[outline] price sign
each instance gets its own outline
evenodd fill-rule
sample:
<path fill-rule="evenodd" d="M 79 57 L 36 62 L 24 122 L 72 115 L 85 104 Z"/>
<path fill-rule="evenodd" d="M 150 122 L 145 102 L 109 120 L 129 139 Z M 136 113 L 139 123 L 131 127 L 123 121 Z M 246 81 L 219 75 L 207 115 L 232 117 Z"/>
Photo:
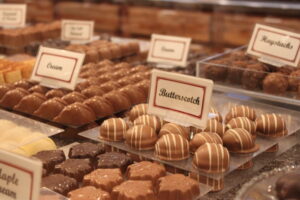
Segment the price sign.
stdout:
<path fill-rule="evenodd" d="M 286 64 L 292 66 L 297 67 L 300 59 L 300 34 L 298 34 L 291 32 L 271 27 L 258 24 L 256 24 L 250 42 L 248 46 L 247 53 L 253 55 L 258 56 L 260 61 L 276 66 L 282 66 Z"/>
<path fill-rule="evenodd" d="M 68 88 L 74 90 L 76 82 L 78 77 L 79 71 L 82 65 L 85 55 L 86 54 L 77 53 L 69 51 L 50 48 L 44 47 L 41 46 L 36 61 L 31 78 L 33 80 L 38 81 L 42 85 L 55 88 Z"/>
<path fill-rule="evenodd" d="M 61 39 L 67 41 L 91 41 L 93 37 L 94 29 L 94 21 L 90 21 L 74 20 L 62 20 L 62 26 Z"/>
<path fill-rule="evenodd" d="M 15 154 L 1 150 L 0 151 L 0 199 L 3 200 L 37 200 L 39 199 L 41 178 L 42 174 L 42 162 L 34 160 Z"/>
<path fill-rule="evenodd" d="M 166 71 L 153 70 L 151 78 L 151 87 L 150 92 L 148 113 L 160 116 L 167 121 L 169 121 L 181 124 L 187 126 L 205 127 L 208 116 L 210 105 L 210 101 L 212 93 L 213 83 L 211 80 L 199 78 L 194 77 L 175 73 L 165 72 Z"/>
<path fill-rule="evenodd" d="M 26 22 L 26 11 L 27 7 L 26 4 L 0 4 L 0 26 L 2 27 L 13 28 L 24 27 Z"/>
<path fill-rule="evenodd" d="M 153 62 L 169 64 L 174 65 L 181 66 L 185 67 L 187 62 L 187 58 L 189 50 L 191 39 L 189 38 L 178 37 L 153 34 L 152 35 L 151 42 L 147 60 L 149 62 Z"/>

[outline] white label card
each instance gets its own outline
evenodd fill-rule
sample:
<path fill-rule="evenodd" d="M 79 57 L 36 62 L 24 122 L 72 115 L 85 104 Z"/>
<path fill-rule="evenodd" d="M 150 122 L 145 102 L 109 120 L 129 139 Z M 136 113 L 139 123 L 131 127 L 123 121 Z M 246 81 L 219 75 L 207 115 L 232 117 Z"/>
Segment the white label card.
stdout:
<path fill-rule="evenodd" d="M 147 61 L 152 62 L 168 64 L 185 67 L 187 63 L 187 58 L 191 41 L 191 38 L 177 37 L 173 36 L 169 36 L 154 34 L 152 34 L 150 48 L 148 55 Z"/>
<path fill-rule="evenodd" d="M 0 26 L 2 27 L 9 28 L 13 28 L 24 27 L 26 22 L 26 15 L 27 5 L 25 4 L 0 4 Z"/>
<path fill-rule="evenodd" d="M 55 88 L 68 88 L 72 90 L 74 89 L 78 76 L 81 67 L 85 56 L 85 54 L 77 53 L 69 51 L 50 48 L 44 47 L 41 46 L 36 61 L 31 78 L 33 80 L 38 81 L 42 85 Z"/>
<path fill-rule="evenodd" d="M 160 116 L 166 121 L 175 122 L 185 126 L 205 127 L 208 116 L 209 109 L 213 86 L 213 81 L 206 79 L 199 78 L 180 74 L 167 72 L 158 70 L 154 70 L 152 71 L 148 113 Z"/>
<path fill-rule="evenodd" d="M 39 200 L 41 178 L 42 174 L 42 163 L 39 161 L 30 159 L 23 156 L 0 150 L 0 200 Z"/>
<path fill-rule="evenodd" d="M 277 66 L 281 66 L 286 64 L 292 66 L 297 66 L 299 62 L 300 58 L 300 34 L 298 34 L 275 28 L 263 25 L 256 24 L 250 42 L 248 46 L 247 53 L 261 58 L 260 60 L 269 64 Z"/>
<path fill-rule="evenodd" d="M 62 25 L 61 34 L 61 39 L 67 41 L 90 41 L 93 39 L 94 29 L 94 21 L 90 21 L 74 20 L 62 20 L 62 22 L 61 27 Z"/>

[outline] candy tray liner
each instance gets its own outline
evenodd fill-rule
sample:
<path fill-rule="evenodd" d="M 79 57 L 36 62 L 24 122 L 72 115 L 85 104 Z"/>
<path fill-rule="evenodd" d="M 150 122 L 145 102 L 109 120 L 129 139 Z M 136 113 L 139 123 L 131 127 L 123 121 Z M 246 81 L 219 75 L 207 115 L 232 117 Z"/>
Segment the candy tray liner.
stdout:
<path fill-rule="evenodd" d="M 19 126 L 23 126 L 29 128 L 33 131 L 39 132 L 44 134 L 48 136 L 49 137 L 59 133 L 63 132 L 64 130 L 47 124 L 31 119 L 11 112 L 0 109 L 0 119 L 4 120 L 8 120 L 13 122 L 19 125 Z"/>
<path fill-rule="evenodd" d="M 78 134 L 84 137 L 91 139 L 130 153 L 136 154 L 142 157 L 152 160 L 157 161 L 176 168 L 184 170 L 188 172 L 198 173 L 205 176 L 216 179 L 220 179 L 231 172 L 235 170 L 253 158 L 264 152 L 271 147 L 279 143 L 283 138 L 274 139 L 270 139 L 264 138 L 257 136 L 256 140 L 256 144 L 260 144 L 260 150 L 252 154 L 243 155 L 231 154 L 230 169 L 226 173 L 222 174 L 209 174 L 201 172 L 192 166 L 192 156 L 188 159 L 181 161 L 167 161 L 161 160 L 154 156 L 154 150 L 144 151 L 138 151 L 128 147 L 124 142 L 110 142 L 99 139 L 99 127 L 94 128 L 80 133 Z M 248 99 L 242 99 L 238 97 L 232 97 L 222 94 L 214 94 L 213 99 L 212 105 L 219 110 L 223 117 L 223 118 L 231 107 L 235 105 L 246 105 L 255 108 L 257 116 L 264 113 L 276 113 L 281 115 L 285 119 L 289 134 L 290 135 L 294 133 L 300 129 L 300 113 L 295 111 L 290 110 L 274 106 L 256 102 L 252 101 Z"/>

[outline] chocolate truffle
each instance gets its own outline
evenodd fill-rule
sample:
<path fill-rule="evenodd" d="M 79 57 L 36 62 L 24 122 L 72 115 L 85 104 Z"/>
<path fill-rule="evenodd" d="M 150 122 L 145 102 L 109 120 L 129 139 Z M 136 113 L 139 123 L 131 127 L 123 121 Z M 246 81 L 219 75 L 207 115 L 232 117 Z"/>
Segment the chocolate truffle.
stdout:
<path fill-rule="evenodd" d="M 22 98 L 18 104 L 14 106 L 14 110 L 15 110 L 26 113 L 31 114 L 35 112 L 40 106 L 41 104 L 47 100 L 45 96 L 44 95 L 40 93 L 35 93 L 35 92 L 33 93 L 28 95 Z"/>
<path fill-rule="evenodd" d="M 78 91 L 79 92 L 87 88 L 91 85 L 88 81 L 82 81 L 84 82 L 77 83 L 75 87 L 75 91 Z"/>
<path fill-rule="evenodd" d="M 89 107 L 81 103 L 77 103 L 79 102 L 66 106 L 60 113 L 60 114 L 53 119 L 56 122 L 63 124 L 78 126 L 80 126 L 94 121 L 95 119 L 96 121 L 96 116 L 92 109 Z"/>
<path fill-rule="evenodd" d="M 297 89 L 300 84 L 300 70 L 299 70 L 292 72 L 289 76 L 288 80 L 289 88 L 293 91 L 297 91 Z"/>
<path fill-rule="evenodd" d="M 187 128 L 174 123 L 168 123 L 163 125 L 159 132 L 159 137 L 160 137 L 166 134 L 178 134 L 189 140 L 189 135 L 190 137 L 189 130 L 188 128 Z"/>
<path fill-rule="evenodd" d="M 142 115 L 143 115 L 147 114 L 148 108 L 148 104 L 140 104 L 133 106 L 129 113 L 128 114 L 130 120 L 133 121 L 138 117 Z"/>
<path fill-rule="evenodd" d="M 224 59 L 220 60 L 216 60 L 211 63 L 204 66 L 204 74 L 206 78 L 211 79 L 215 81 L 221 81 L 226 79 L 228 67 L 227 68 L 228 61 Z"/>
<path fill-rule="evenodd" d="M 253 121 L 256 119 L 256 115 L 255 110 L 251 108 L 248 106 L 240 105 L 242 106 L 236 106 L 232 107 L 226 116 L 226 118 L 225 122 L 228 123 L 232 118 L 241 117 L 246 117 Z"/>
<path fill-rule="evenodd" d="M 115 112 L 118 112 L 126 110 L 130 108 L 131 107 L 131 103 L 129 99 L 121 93 L 117 91 L 114 91 L 107 93 L 102 97 L 104 98 L 112 104 Z"/>
<path fill-rule="evenodd" d="M 104 91 L 105 92 L 109 92 L 117 89 L 121 87 L 119 84 L 114 81 L 109 81 L 105 83 L 100 85 L 100 87 L 99 85 L 100 89 Z"/>
<path fill-rule="evenodd" d="M 44 167 L 47 171 L 51 171 L 53 170 L 55 165 L 61 163 L 66 160 L 66 158 L 64 152 L 61 150 L 47 150 L 45 151 L 41 151 L 34 155 L 32 157 L 36 158 L 42 161 L 43 165 L 43 169 Z"/>
<path fill-rule="evenodd" d="M 103 98 L 98 96 L 94 96 L 94 97 L 87 99 L 82 103 L 90 107 L 95 113 L 98 118 L 109 116 L 110 116 L 114 113 L 114 109 L 110 102 Z"/>
<path fill-rule="evenodd" d="M 226 126 L 227 129 L 242 128 L 248 131 L 251 135 L 255 137 L 256 133 L 256 123 L 253 121 L 252 121 L 246 117 L 236 117 L 238 118 L 234 118 L 229 121 Z"/>
<path fill-rule="evenodd" d="M 121 169 L 122 172 L 125 172 L 128 166 L 133 163 L 132 159 L 127 155 L 123 153 L 115 152 L 110 152 L 102 154 L 96 157 L 98 158 L 97 168 L 117 168 Z"/>
<path fill-rule="evenodd" d="M 27 90 L 34 85 L 30 82 L 26 80 L 21 80 L 16 82 L 12 85 L 16 88 L 22 88 L 26 90 Z"/>
<path fill-rule="evenodd" d="M 111 141 L 120 141 L 124 139 L 124 136 L 129 127 L 128 126 L 126 122 L 121 118 L 111 118 L 106 120 L 101 124 L 100 129 L 100 138 L 104 140 Z"/>
<path fill-rule="evenodd" d="M 54 167 L 54 172 L 57 173 L 63 174 L 70 177 L 74 178 L 79 182 L 81 182 L 84 176 L 85 175 L 91 172 L 93 169 L 89 160 L 90 159 L 69 159 L 59 164 Z"/>
<path fill-rule="evenodd" d="M 241 84 L 242 79 L 242 75 L 247 65 L 247 62 L 243 61 L 235 61 L 229 66 L 228 70 L 228 74 L 227 79 L 230 83 L 237 84 Z"/>
<path fill-rule="evenodd" d="M 104 147 L 100 144 L 96 144 L 88 142 L 86 142 L 84 143 L 78 144 L 71 147 L 68 154 L 69 158 L 88 158 L 92 160 L 96 159 L 96 155 L 97 156 L 101 154 L 105 153 L 105 151 Z"/>
<path fill-rule="evenodd" d="M 225 132 L 223 139 L 224 146 L 227 147 L 230 152 L 237 153 L 251 153 L 255 152 L 259 150 L 259 146 L 255 144 L 254 140 L 251 134 L 246 130 L 242 128 L 236 128 L 232 129 L 229 129 L 229 130 Z"/>
<path fill-rule="evenodd" d="M 300 173 L 298 172 L 290 172 L 282 176 L 276 181 L 276 185 L 275 188 L 277 196 L 279 200 L 298 200 L 300 196 Z"/>
<path fill-rule="evenodd" d="M 51 120 L 59 114 L 64 108 L 67 104 L 67 103 L 59 98 L 55 97 L 55 98 L 50 99 L 41 104 L 39 108 L 34 112 L 34 116 L 35 115 L 42 118 L 46 119 Z"/>
<path fill-rule="evenodd" d="M 251 90 L 257 89 L 261 89 L 262 87 L 262 83 L 264 79 L 267 74 L 267 72 L 266 68 L 264 64 L 256 63 L 258 64 L 254 64 L 248 65 L 243 73 L 242 79 L 242 83 L 245 88 Z"/>
<path fill-rule="evenodd" d="M 65 90 L 61 89 L 54 89 L 50 90 L 45 94 L 46 98 L 50 99 L 56 97 L 63 97 L 67 92 Z"/>
<path fill-rule="evenodd" d="M 216 133 L 222 138 L 225 132 L 225 125 L 219 122 L 215 119 L 211 119 L 207 121 L 207 125 L 205 129 L 203 130 L 206 132 L 212 132 Z"/>
<path fill-rule="evenodd" d="M 155 195 L 153 186 L 151 181 L 132 180 L 128 180 L 117 186 L 113 188 L 111 195 L 112 199 L 115 200 L 134 200 L 143 199 L 152 200 L 156 200 L 156 196 Z"/>
<path fill-rule="evenodd" d="M 155 116 L 151 115 L 142 115 L 140 116 L 134 120 L 134 125 L 148 125 L 155 129 L 156 133 L 157 131 L 158 133 L 161 128 L 163 124 L 163 121 L 159 118 Z"/>
<path fill-rule="evenodd" d="M 143 91 L 147 98 L 149 96 L 150 82 L 150 80 L 144 80 L 142 81 L 141 81 L 135 84 L 135 85 Z"/>
<path fill-rule="evenodd" d="M 288 82 L 287 77 L 280 73 L 271 73 L 267 75 L 263 81 L 263 91 L 270 94 L 284 94 L 288 88 Z"/>
<path fill-rule="evenodd" d="M 72 191 L 68 193 L 69 200 L 111 200 L 110 194 L 107 192 L 100 189 L 98 189 L 92 186 L 86 186 Z"/>
<path fill-rule="evenodd" d="M 173 174 L 161 178 L 158 180 L 158 184 L 157 188 L 158 192 L 158 200 L 175 200 L 173 199 L 180 200 L 192 200 L 200 195 L 200 186 L 198 182 L 192 179 L 181 174 Z"/>
<path fill-rule="evenodd" d="M 131 165 L 127 168 L 127 172 L 126 174 L 128 179 L 131 180 L 147 180 L 151 181 L 155 184 L 159 178 L 165 176 L 166 174 L 166 170 L 164 166 L 160 164 L 147 161 L 142 161 Z"/>
<path fill-rule="evenodd" d="M 89 174 L 85 175 L 83 179 L 83 184 L 85 185 L 89 185 L 94 186 L 98 188 L 100 188 L 108 192 L 111 192 L 114 187 L 122 183 L 123 181 L 123 177 L 120 169 L 116 168 L 114 169 L 97 169 Z"/>
<path fill-rule="evenodd" d="M 33 92 L 44 94 L 44 95 L 50 90 L 48 88 L 40 85 L 36 85 L 32 87 L 28 90 L 30 93 L 35 93 Z"/>
<path fill-rule="evenodd" d="M 219 122 L 222 123 L 223 119 L 222 120 L 222 116 L 218 110 L 217 112 L 217 109 L 213 107 L 211 107 L 209 111 L 209 114 L 211 119 L 215 119 Z"/>
<path fill-rule="evenodd" d="M 84 95 L 78 92 L 72 92 L 68 94 L 66 94 L 66 95 L 62 97 L 62 101 L 63 100 L 69 104 L 71 104 L 77 102 L 82 102 L 87 98 Z"/>
<path fill-rule="evenodd" d="M 124 136 L 125 136 L 125 140 L 126 144 L 130 146 L 132 148 L 139 150 L 145 150 L 154 149 L 155 144 L 157 140 L 157 135 L 154 129 L 151 127 L 147 125 L 135 125 L 126 132 Z"/>
<path fill-rule="evenodd" d="M 77 188 L 78 188 L 78 182 L 73 178 L 59 174 L 53 174 L 43 178 L 42 179 L 41 187 L 45 187 L 53 191 L 61 194 L 65 196 L 71 191 Z"/>
<path fill-rule="evenodd" d="M 188 158 L 189 156 L 189 141 L 180 135 L 171 134 L 167 134 L 160 137 L 155 146 L 155 154 L 159 159 L 166 160 L 183 160 Z"/>
<path fill-rule="evenodd" d="M 14 89 L 9 91 L 1 98 L 0 103 L 1 106 L 9 108 L 12 108 L 19 103 L 22 98 L 29 94 L 30 93 L 26 90 L 22 88 L 16 88 Z"/>
<path fill-rule="evenodd" d="M 228 150 L 221 145 L 222 144 L 209 143 L 205 143 L 205 144 L 199 147 L 196 151 L 194 156 L 193 161 L 194 166 L 198 168 L 201 171 L 208 173 L 221 173 L 225 172 L 229 169 L 230 161 L 230 156 Z"/>
<path fill-rule="evenodd" d="M 0 99 L 9 91 L 13 89 L 14 87 L 14 86 L 7 84 L 3 85 L 0 85 Z"/>
<path fill-rule="evenodd" d="M 284 119 L 279 115 L 273 113 L 271 114 L 264 114 L 260 116 L 256 119 L 257 131 L 257 133 L 263 136 L 268 137 L 279 137 L 287 135 L 288 133 Z"/>
<path fill-rule="evenodd" d="M 104 92 L 100 87 L 96 85 L 93 85 L 81 91 L 81 93 L 85 96 L 89 98 L 92 97 L 96 96 L 100 96 L 104 94 Z"/>
<path fill-rule="evenodd" d="M 195 152 L 198 148 L 206 143 L 210 143 L 223 144 L 222 139 L 217 133 L 209 132 L 202 132 L 195 134 L 193 138 L 190 142 L 190 150 L 191 152 Z"/>
<path fill-rule="evenodd" d="M 124 87 L 120 89 L 119 88 L 120 93 L 121 93 L 129 99 L 132 105 L 143 103 L 145 103 L 147 99 L 142 90 L 140 90 L 137 86 L 133 85 L 129 85 Z"/>

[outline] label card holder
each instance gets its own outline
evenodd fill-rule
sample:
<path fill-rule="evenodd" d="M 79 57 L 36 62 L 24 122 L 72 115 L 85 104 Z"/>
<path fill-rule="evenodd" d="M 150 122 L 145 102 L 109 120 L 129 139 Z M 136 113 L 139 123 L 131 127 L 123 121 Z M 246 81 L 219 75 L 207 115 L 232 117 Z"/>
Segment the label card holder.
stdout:
<path fill-rule="evenodd" d="M 61 26 L 61 39 L 65 41 L 69 41 L 76 42 L 76 41 L 81 42 L 88 42 L 92 40 L 93 39 L 94 29 L 94 21 L 74 20 L 62 20 Z"/>
<path fill-rule="evenodd" d="M 40 188 L 42 172 L 42 163 L 39 161 L 15 154 L 1 150 L 0 151 L 0 200 L 9 200 L 13 199 L 20 200 L 39 200 Z"/>
<path fill-rule="evenodd" d="M 300 34 L 298 34 L 291 32 L 259 24 L 256 24 L 250 42 L 248 46 L 247 53 L 256 56 L 258 56 L 260 61 L 276 66 L 280 67 L 284 65 L 288 65 L 297 67 L 300 59 Z"/>
<path fill-rule="evenodd" d="M 148 113 L 151 114 L 157 115 L 163 118 L 164 120 L 177 123 L 186 126 L 205 127 L 208 116 L 213 86 L 213 81 L 206 79 L 198 78 L 190 76 L 174 73 L 167 72 L 158 70 L 153 70 L 151 78 L 151 85 L 149 98 Z"/>
<path fill-rule="evenodd" d="M 84 59 L 85 54 L 77 53 L 69 51 L 50 48 L 40 46 L 39 52 L 37 58 L 32 74 L 31 79 L 37 81 L 42 85 L 54 88 L 67 88 L 73 90 L 77 81 L 78 75 Z"/>
<path fill-rule="evenodd" d="M 15 28 L 24 27 L 26 23 L 26 15 L 27 5 L 25 4 L 0 4 L 0 25 L 1 27 L 10 28 Z"/>
<path fill-rule="evenodd" d="M 148 62 L 152 62 L 168 64 L 172 65 L 185 67 L 187 63 L 187 59 L 190 45 L 191 42 L 191 38 L 177 37 L 173 36 L 169 36 L 154 34 L 152 34 L 150 48 L 147 59 Z"/>

